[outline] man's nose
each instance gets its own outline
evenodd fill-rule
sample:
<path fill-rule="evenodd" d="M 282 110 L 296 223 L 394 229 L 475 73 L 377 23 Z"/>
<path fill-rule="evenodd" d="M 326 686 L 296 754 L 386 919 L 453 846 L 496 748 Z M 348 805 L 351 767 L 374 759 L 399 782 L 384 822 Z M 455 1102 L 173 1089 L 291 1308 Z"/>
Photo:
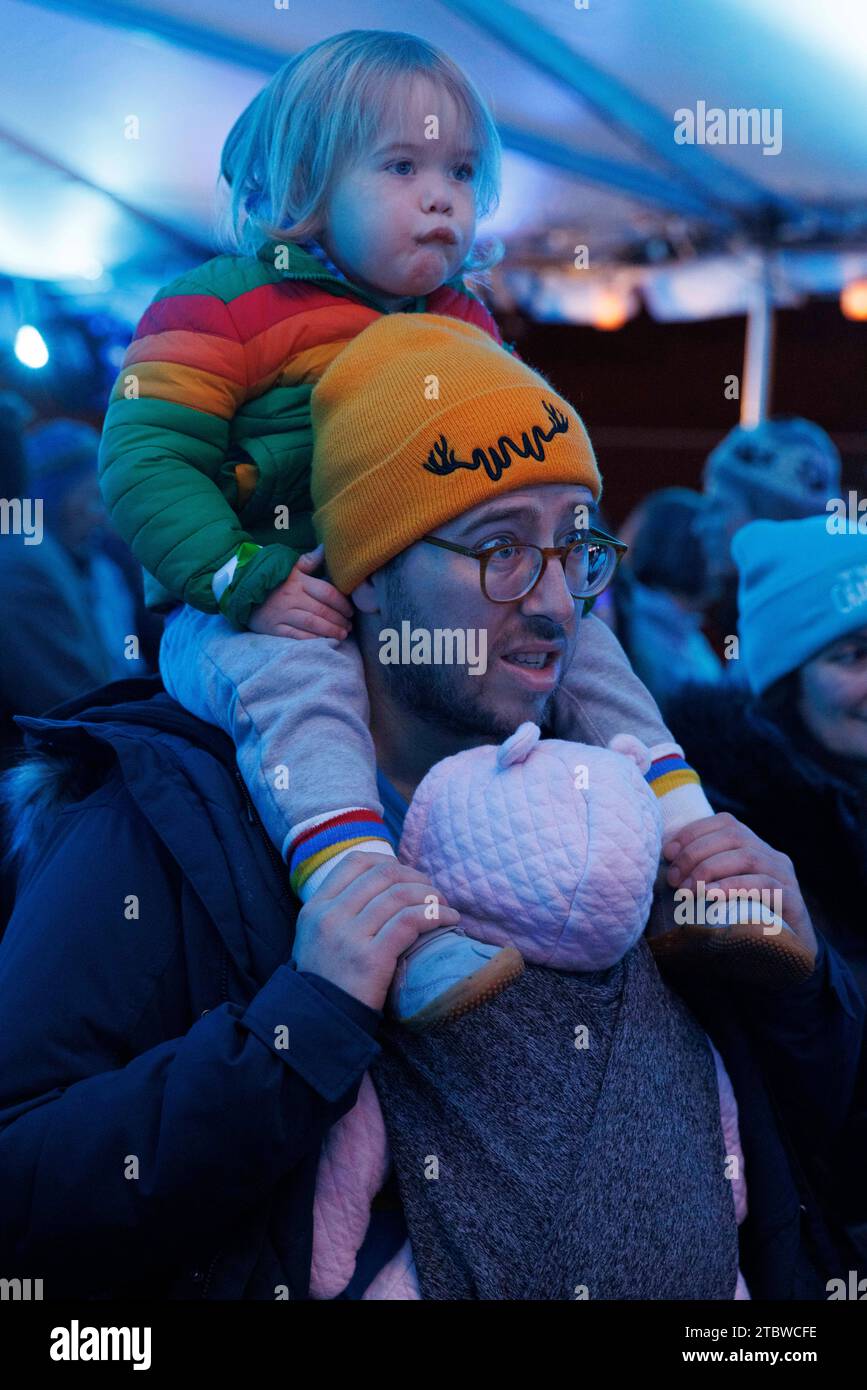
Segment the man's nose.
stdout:
<path fill-rule="evenodd" d="M 564 626 L 574 620 L 576 601 L 569 591 L 561 561 L 555 557 L 548 559 L 543 574 L 534 588 L 521 602 L 521 611 L 527 616 L 545 616 Z"/>

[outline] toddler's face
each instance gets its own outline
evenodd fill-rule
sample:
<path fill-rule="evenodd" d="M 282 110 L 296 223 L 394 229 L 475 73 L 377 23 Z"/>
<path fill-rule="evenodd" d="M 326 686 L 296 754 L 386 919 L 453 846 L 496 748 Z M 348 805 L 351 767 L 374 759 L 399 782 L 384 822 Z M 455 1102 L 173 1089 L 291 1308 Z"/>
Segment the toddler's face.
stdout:
<path fill-rule="evenodd" d="M 319 239 L 333 260 L 353 282 L 390 300 L 429 294 L 458 272 L 473 241 L 476 220 L 475 155 L 466 145 L 459 111 L 449 95 L 426 80 L 418 79 L 398 93 L 374 147 L 341 174 L 333 187 L 326 214 L 327 224 Z M 432 115 L 439 119 L 439 139 L 425 139 L 426 121 Z"/>

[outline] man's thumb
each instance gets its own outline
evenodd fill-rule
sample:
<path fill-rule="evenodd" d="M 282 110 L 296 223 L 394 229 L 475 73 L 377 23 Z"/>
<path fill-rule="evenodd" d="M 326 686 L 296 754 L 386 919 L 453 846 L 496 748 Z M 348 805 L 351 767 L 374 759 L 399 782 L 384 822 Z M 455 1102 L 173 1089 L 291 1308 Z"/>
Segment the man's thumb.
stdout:
<path fill-rule="evenodd" d="M 324 544 L 320 543 L 311 551 L 301 554 L 296 563 L 297 567 L 305 573 L 313 573 L 323 563 L 324 557 Z"/>

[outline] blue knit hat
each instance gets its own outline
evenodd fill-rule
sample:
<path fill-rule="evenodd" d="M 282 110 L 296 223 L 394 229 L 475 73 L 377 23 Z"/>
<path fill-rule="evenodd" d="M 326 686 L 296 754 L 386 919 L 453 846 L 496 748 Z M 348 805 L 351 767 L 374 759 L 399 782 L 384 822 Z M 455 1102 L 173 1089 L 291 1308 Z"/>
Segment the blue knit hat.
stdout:
<path fill-rule="evenodd" d="M 838 450 L 828 434 L 817 424 L 800 418 L 767 419 L 753 428 L 737 426 L 718 444 L 706 461 L 703 477 L 706 492 L 718 483 L 736 491 L 745 499 L 753 515 L 781 520 L 799 519 L 824 512 L 828 499 L 839 494 L 841 483 L 841 458 Z"/>
<path fill-rule="evenodd" d="M 739 613 L 740 653 L 751 689 L 758 694 L 805 663 L 833 641 L 867 624 L 867 534 L 828 532 L 828 516 L 818 516 L 786 522 L 758 521 L 749 523 L 737 532 L 732 543 L 732 554 L 739 572 Z"/>

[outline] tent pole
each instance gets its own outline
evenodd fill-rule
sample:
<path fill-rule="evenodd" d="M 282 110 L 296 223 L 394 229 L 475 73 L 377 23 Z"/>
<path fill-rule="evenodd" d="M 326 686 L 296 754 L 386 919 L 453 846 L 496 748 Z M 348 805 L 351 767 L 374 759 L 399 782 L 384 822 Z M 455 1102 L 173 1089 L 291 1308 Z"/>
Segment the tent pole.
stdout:
<path fill-rule="evenodd" d="M 755 288 L 755 295 L 747 317 L 745 340 L 745 351 L 741 397 L 740 424 L 746 428 L 753 428 L 767 419 L 770 405 L 775 340 L 774 303 L 768 267 L 765 263 Z"/>

